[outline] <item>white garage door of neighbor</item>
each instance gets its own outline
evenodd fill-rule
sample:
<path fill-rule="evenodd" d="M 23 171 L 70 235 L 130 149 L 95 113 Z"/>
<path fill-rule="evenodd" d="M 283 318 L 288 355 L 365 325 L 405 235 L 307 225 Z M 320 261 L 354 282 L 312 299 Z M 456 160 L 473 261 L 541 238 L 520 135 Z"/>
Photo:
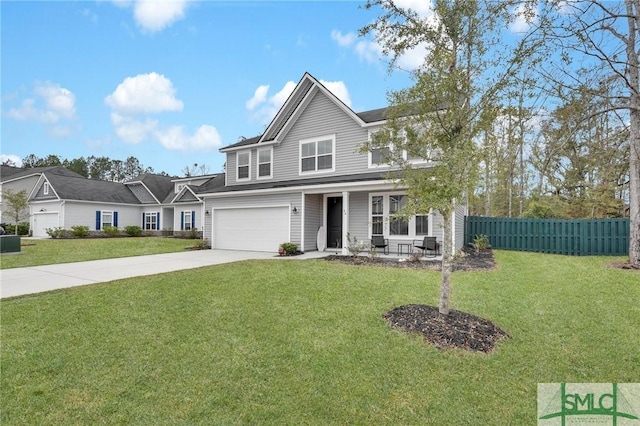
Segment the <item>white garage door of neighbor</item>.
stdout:
<path fill-rule="evenodd" d="M 47 237 L 48 235 L 46 231 L 49 228 L 55 228 L 60 226 L 59 221 L 59 217 L 58 212 L 48 212 L 44 213 L 34 213 L 34 222 L 33 237 Z"/>
<path fill-rule="evenodd" d="M 262 208 L 243 208 L 214 210 L 214 227 L 213 232 L 214 248 L 225 249 L 277 252 L 279 245 L 289 240 L 289 207 L 266 207 Z"/>

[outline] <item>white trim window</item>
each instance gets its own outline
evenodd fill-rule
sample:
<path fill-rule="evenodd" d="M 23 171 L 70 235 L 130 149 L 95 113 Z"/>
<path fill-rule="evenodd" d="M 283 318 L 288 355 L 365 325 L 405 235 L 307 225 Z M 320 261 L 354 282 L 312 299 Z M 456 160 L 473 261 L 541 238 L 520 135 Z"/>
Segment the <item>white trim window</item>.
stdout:
<path fill-rule="evenodd" d="M 48 182 L 44 182 L 43 189 L 43 195 L 49 195 L 50 189 L 50 184 Z"/>
<path fill-rule="evenodd" d="M 158 213 L 156 212 L 145 212 L 144 229 L 147 230 L 158 230 L 158 222 L 157 224 L 158 217 Z"/>
<path fill-rule="evenodd" d="M 410 239 L 417 238 L 429 235 L 429 214 L 417 215 L 410 218 L 403 218 L 395 216 L 407 202 L 407 198 L 406 194 L 400 193 L 369 194 L 369 214 L 371 226 L 369 230 L 371 236 L 376 235 L 381 235 L 386 238 L 403 239 Z"/>
<path fill-rule="evenodd" d="M 258 170 L 257 179 L 267 179 L 272 177 L 272 173 L 273 167 L 272 162 L 273 156 L 273 152 L 272 147 L 257 149 L 257 158 L 258 164 L 257 166 Z"/>
<path fill-rule="evenodd" d="M 307 174 L 329 172 L 335 172 L 335 134 L 314 138 L 300 140 L 300 151 L 299 174 Z"/>
<path fill-rule="evenodd" d="M 183 214 L 183 230 L 188 231 L 192 229 L 192 224 L 193 220 L 192 211 L 184 211 Z"/>
<path fill-rule="evenodd" d="M 113 211 L 104 211 L 104 209 L 101 213 L 101 228 L 103 229 L 106 227 L 114 226 L 114 218 Z"/>
<path fill-rule="evenodd" d="M 250 171 L 251 155 L 251 151 L 244 151 L 236 153 L 236 180 L 239 181 L 250 180 Z"/>
<path fill-rule="evenodd" d="M 389 167 L 388 158 L 392 148 L 390 145 L 383 147 L 379 147 L 371 149 L 368 153 L 368 168 Z M 369 142 L 373 141 L 372 140 L 372 136 L 380 130 L 369 130 L 368 135 Z"/>

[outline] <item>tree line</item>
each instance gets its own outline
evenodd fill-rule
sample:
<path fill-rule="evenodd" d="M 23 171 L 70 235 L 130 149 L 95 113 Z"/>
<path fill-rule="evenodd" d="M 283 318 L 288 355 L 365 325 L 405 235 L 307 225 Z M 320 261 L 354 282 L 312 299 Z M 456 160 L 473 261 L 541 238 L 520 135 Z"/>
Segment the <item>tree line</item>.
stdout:
<path fill-rule="evenodd" d="M 168 174 L 164 171 L 157 172 L 151 167 L 144 166 L 135 156 L 129 156 L 124 160 L 114 159 L 104 156 L 94 156 L 80 157 L 72 159 L 61 158 L 57 155 L 51 154 L 43 157 L 39 157 L 34 154 L 30 154 L 22 159 L 22 168 L 48 167 L 51 166 L 62 166 L 86 178 L 106 181 L 119 182 L 125 182 L 142 174 L 150 173 L 170 177 L 177 177 Z M 183 167 L 181 170 L 183 177 L 206 175 L 210 173 L 210 168 L 205 164 L 196 163 Z M 10 160 L 6 160 L 3 165 L 17 166 Z"/>

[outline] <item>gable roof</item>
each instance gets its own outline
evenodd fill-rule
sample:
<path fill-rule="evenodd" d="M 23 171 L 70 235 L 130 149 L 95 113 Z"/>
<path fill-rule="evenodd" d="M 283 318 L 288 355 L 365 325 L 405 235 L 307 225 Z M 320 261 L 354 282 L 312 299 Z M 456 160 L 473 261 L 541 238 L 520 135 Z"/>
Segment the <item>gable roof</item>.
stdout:
<path fill-rule="evenodd" d="M 48 166 L 44 167 L 22 168 L 14 167 L 12 166 L 0 165 L 0 182 L 6 182 L 26 177 L 40 174 L 46 171 L 55 169 L 60 168 L 64 169 L 63 166 Z M 67 169 L 66 170 L 70 173 L 78 174 Z"/>
<path fill-rule="evenodd" d="M 63 167 L 59 167 L 44 172 L 44 176 L 53 187 L 60 199 L 70 200 L 91 201 L 115 203 L 136 204 L 140 204 L 139 200 L 133 194 L 126 185 L 116 182 L 88 179 Z"/>
<path fill-rule="evenodd" d="M 386 120 L 387 116 L 388 108 L 380 108 L 359 113 L 356 113 L 309 73 L 305 73 L 293 92 L 292 92 L 262 135 L 252 137 L 224 147 L 219 150 L 221 152 L 238 149 L 243 147 L 277 140 L 282 138 L 292 124 L 308 103 L 313 94 L 320 91 L 355 121 L 361 126 Z"/>
<path fill-rule="evenodd" d="M 165 199 L 173 192 L 174 185 L 171 177 L 149 173 L 144 173 L 124 183 L 124 185 L 137 184 L 142 184 L 160 204 Z"/>

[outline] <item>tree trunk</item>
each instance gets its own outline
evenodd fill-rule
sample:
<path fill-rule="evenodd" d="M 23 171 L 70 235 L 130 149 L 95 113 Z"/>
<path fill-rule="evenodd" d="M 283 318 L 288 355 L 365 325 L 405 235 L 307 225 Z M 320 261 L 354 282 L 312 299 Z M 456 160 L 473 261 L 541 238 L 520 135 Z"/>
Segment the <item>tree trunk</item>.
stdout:
<path fill-rule="evenodd" d="M 450 278 L 452 270 L 452 238 L 451 215 L 451 211 L 440 212 L 443 216 L 444 227 L 443 232 L 443 245 L 442 254 L 443 258 L 442 263 L 442 276 L 439 309 L 440 314 L 449 315 L 450 286 Z"/>
<path fill-rule="evenodd" d="M 640 7 L 640 0 L 625 0 L 628 14 L 629 38 L 626 47 L 629 65 L 630 105 L 630 182 L 629 186 L 630 218 L 629 261 L 631 265 L 640 268 L 640 73 L 638 56 L 635 51 L 636 45 L 636 37 L 639 30 L 637 21 Z"/>

